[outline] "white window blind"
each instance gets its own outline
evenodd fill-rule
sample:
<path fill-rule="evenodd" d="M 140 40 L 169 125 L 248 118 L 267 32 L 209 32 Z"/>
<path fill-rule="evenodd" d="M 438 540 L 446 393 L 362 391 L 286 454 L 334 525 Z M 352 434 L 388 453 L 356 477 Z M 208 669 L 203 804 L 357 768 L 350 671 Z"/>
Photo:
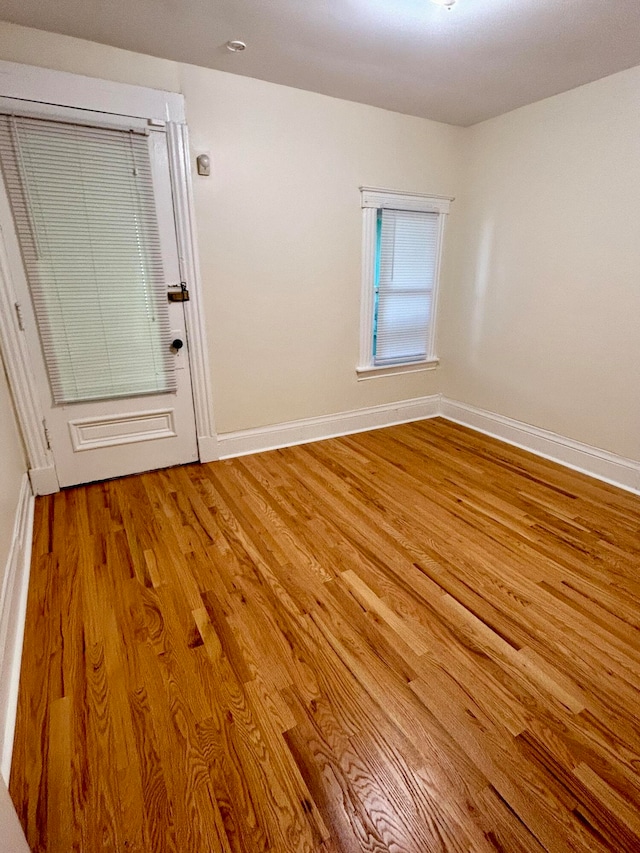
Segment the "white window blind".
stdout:
<path fill-rule="evenodd" d="M 382 366 L 425 360 L 429 353 L 433 296 L 439 248 L 439 213 L 406 210 L 380 209 L 378 213 L 373 342 L 373 364 Z"/>
<path fill-rule="evenodd" d="M 167 392 L 176 389 L 174 361 L 170 351 L 169 316 L 147 136 L 141 132 L 85 126 L 26 117 L 0 115 L 0 160 L 27 275 L 54 402 L 59 403 Z"/>

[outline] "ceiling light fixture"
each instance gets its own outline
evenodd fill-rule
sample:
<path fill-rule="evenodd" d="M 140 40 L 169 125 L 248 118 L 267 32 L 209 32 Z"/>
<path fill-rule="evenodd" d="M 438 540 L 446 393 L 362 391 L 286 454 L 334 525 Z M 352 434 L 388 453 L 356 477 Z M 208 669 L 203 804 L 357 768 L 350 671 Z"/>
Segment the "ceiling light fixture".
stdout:
<path fill-rule="evenodd" d="M 442 6 L 449 9 L 458 1 L 456 0 L 431 0 L 436 4 Z"/>
<path fill-rule="evenodd" d="M 234 52 L 240 52 L 246 50 L 246 43 L 239 40 L 231 40 L 226 43 L 226 47 L 229 51 Z"/>

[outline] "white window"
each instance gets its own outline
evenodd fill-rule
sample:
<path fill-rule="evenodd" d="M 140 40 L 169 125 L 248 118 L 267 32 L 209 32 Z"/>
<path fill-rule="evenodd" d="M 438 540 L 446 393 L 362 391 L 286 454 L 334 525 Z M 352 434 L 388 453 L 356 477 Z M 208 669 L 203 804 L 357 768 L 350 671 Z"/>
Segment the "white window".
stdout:
<path fill-rule="evenodd" d="M 357 371 L 360 378 L 426 369 L 435 366 L 438 361 L 435 352 L 435 322 L 440 261 L 445 218 L 452 198 L 403 193 L 362 187 L 363 229 L 363 266 L 360 358 Z"/>

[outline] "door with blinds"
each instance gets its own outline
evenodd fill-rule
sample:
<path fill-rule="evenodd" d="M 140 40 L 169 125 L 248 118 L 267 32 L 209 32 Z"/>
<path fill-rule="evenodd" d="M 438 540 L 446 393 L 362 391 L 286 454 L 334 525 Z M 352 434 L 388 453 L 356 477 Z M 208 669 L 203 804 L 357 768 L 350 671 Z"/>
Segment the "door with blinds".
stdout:
<path fill-rule="evenodd" d="M 0 162 L 3 180 L 0 189 L 0 222 L 16 296 L 16 310 L 27 339 L 31 362 L 60 486 L 70 486 L 193 461 L 198 457 L 184 312 L 185 286 L 180 277 L 165 129 L 134 119 L 109 117 L 68 110 L 54 116 L 5 107 L 0 100 Z"/>

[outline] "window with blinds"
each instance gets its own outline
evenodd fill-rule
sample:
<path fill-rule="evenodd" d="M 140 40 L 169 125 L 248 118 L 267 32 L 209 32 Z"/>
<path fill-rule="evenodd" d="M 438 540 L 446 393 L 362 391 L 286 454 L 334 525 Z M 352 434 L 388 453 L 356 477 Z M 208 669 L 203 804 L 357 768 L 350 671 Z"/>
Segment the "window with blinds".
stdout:
<path fill-rule="evenodd" d="M 439 363 L 435 351 L 435 316 L 444 224 L 452 198 L 361 187 L 361 200 L 363 211 L 363 262 L 360 343 L 360 358 L 357 369 L 358 379 L 434 367 Z"/>
<path fill-rule="evenodd" d="M 439 217 L 438 213 L 382 209 L 378 211 L 377 228 L 375 299 L 373 341 L 374 365 L 389 365 L 427 359 L 431 322 L 433 293 L 438 251 Z"/>
<path fill-rule="evenodd" d="M 54 402 L 64 403 L 168 392 L 176 389 L 174 362 L 169 349 L 170 333 L 168 308 L 147 135 L 142 132 L 93 127 L 20 116 L 0 115 L 0 162 L 20 244 Z"/>

